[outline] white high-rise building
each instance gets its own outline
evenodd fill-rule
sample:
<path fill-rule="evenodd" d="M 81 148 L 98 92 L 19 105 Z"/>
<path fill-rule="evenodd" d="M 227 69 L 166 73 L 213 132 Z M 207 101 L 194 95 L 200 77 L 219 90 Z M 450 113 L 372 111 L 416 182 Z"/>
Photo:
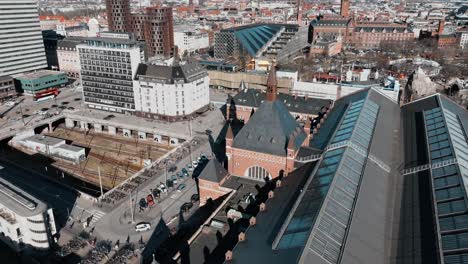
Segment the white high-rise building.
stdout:
<path fill-rule="evenodd" d="M 133 35 L 129 33 L 102 32 L 99 37 L 86 38 L 85 43 L 77 45 L 81 69 L 81 78 L 85 104 L 90 108 L 122 113 L 132 113 L 135 109 L 135 104 L 133 88 L 133 79 L 139 64 L 145 60 L 143 44 L 135 40 Z"/>
<path fill-rule="evenodd" d="M 38 5 L 37 0 L 0 0 L 0 76 L 11 75 L 46 68 L 47 64 L 43 39 L 38 14 Z"/>

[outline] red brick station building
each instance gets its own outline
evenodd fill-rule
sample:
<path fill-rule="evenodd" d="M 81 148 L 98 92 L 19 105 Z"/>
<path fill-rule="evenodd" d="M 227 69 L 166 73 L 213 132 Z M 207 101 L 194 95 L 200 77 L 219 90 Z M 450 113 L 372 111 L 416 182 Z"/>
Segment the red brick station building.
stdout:
<path fill-rule="evenodd" d="M 277 89 L 276 71 L 275 67 L 271 67 L 268 77 L 266 94 L 258 108 L 252 107 L 252 114 L 246 123 L 235 136 L 229 124 L 226 135 L 226 158 L 227 171 L 216 159 L 210 160 L 199 176 L 200 202 L 204 205 L 209 198 L 215 200 L 233 190 L 225 186 L 233 186 L 225 183 L 229 181 L 242 180 L 264 182 L 266 178 L 271 179 L 286 176 L 295 170 L 298 158 L 311 157 L 318 154 L 318 150 L 309 147 L 309 143 L 314 133 L 318 133 L 321 124 L 326 117 L 332 106 L 329 100 L 309 100 L 307 105 L 313 107 L 304 109 L 321 109 L 323 112 L 311 111 L 308 115 L 303 113 L 295 118 L 288 109 L 287 105 L 291 101 L 297 101 L 297 97 L 282 95 L 280 101 Z M 305 120 L 300 120 L 305 116 Z M 312 123 L 311 118 L 314 118 Z"/>

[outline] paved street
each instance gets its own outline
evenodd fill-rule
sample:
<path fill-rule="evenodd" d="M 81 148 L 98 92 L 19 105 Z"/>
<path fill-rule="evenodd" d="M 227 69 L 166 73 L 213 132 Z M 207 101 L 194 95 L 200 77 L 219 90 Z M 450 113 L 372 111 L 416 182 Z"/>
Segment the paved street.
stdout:
<path fill-rule="evenodd" d="M 186 184 L 186 188 L 181 192 L 174 190 L 161 197 L 162 201 L 158 203 L 151 209 L 147 209 L 143 212 L 138 212 L 138 201 L 150 193 L 150 189 L 154 189 L 159 182 L 165 182 L 165 176 L 164 171 L 160 171 L 160 173 L 136 192 L 132 194 L 133 204 L 133 209 L 135 213 L 135 221 L 131 224 L 130 199 L 116 207 L 98 221 L 95 228 L 95 234 L 114 241 L 119 240 L 123 241 L 129 236 L 132 241 L 137 241 L 143 236 L 143 240 L 147 240 L 152 233 L 151 231 L 141 233 L 137 233 L 134 229 L 135 223 L 142 222 L 150 222 L 154 228 L 162 216 L 166 224 L 170 223 L 170 227 L 177 227 L 179 219 L 174 217 L 179 215 L 181 205 L 186 202 L 190 202 L 191 196 L 197 192 L 196 182 L 191 177 L 185 178 L 184 182 L 179 182 Z M 202 137 L 202 142 L 193 149 L 192 155 L 195 160 L 202 153 L 207 155 L 211 155 L 211 149 L 208 138 L 204 131 L 208 128 L 212 130 L 213 135 L 218 135 L 224 123 L 221 113 L 217 110 L 208 113 L 211 117 L 209 126 L 205 126 L 201 124 L 194 125 L 193 130 L 198 137 Z M 179 170 L 190 162 L 190 156 L 188 155 L 175 164 Z M 169 177 L 176 173 L 168 173 Z M 184 215 L 185 219 L 190 215 Z M 192 212 L 197 208 L 192 208 Z"/>

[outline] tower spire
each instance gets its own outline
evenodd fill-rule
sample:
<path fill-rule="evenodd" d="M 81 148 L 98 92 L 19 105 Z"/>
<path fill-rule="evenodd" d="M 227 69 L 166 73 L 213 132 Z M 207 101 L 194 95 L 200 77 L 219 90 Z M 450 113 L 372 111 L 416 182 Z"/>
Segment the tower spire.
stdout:
<path fill-rule="evenodd" d="M 277 97 L 277 87 L 276 68 L 276 62 L 273 62 L 270 68 L 270 69 L 267 80 L 267 101 L 275 101 Z"/>

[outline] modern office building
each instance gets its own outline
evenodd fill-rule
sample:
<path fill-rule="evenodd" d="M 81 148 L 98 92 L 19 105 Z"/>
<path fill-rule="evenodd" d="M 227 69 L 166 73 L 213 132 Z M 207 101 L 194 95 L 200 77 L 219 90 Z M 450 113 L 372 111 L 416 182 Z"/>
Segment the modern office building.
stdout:
<path fill-rule="evenodd" d="M 31 250 L 45 250 L 49 249 L 51 245 L 55 243 L 53 236 L 57 233 L 54 216 L 52 210 L 44 203 L 5 180 L 0 178 L 0 239 L 16 251 Z"/>
<path fill-rule="evenodd" d="M 38 5 L 37 0 L 2 0 L 0 3 L 0 76 L 10 75 L 47 68 L 47 63 L 43 40 L 40 25 L 38 13 Z"/>
<path fill-rule="evenodd" d="M 58 41 L 57 46 L 57 58 L 60 71 L 65 72 L 69 78 L 80 79 L 80 75 L 81 69 L 79 56 L 77 48 L 76 48 L 78 44 L 84 43 L 85 39 L 77 37 L 69 37 Z"/>
<path fill-rule="evenodd" d="M 194 63 L 180 64 L 176 63 L 175 65 L 162 65 L 140 64 L 135 77 L 134 86 L 135 106 L 136 114 L 140 116 L 152 118 L 181 119 L 185 118 L 194 114 L 198 111 L 204 110 L 210 103 L 209 90 L 209 78 L 207 72 L 201 65 Z"/>
<path fill-rule="evenodd" d="M 56 71 L 47 70 L 43 70 L 37 72 L 25 73 L 17 75 L 15 78 L 20 84 L 24 94 L 30 95 L 34 95 L 45 90 L 53 88 L 58 88 L 63 86 L 68 83 L 68 79 L 65 73 Z"/>
<path fill-rule="evenodd" d="M 133 80 L 139 64 L 143 62 L 145 54 L 142 43 L 135 40 L 132 34 L 126 33 L 114 33 L 108 32 L 99 34 L 102 37 L 87 38 L 83 44 L 77 45 L 80 59 L 81 71 L 81 77 L 85 103 L 88 107 L 98 109 L 122 113 L 130 113 L 135 111 L 135 104 L 133 86 Z"/>

